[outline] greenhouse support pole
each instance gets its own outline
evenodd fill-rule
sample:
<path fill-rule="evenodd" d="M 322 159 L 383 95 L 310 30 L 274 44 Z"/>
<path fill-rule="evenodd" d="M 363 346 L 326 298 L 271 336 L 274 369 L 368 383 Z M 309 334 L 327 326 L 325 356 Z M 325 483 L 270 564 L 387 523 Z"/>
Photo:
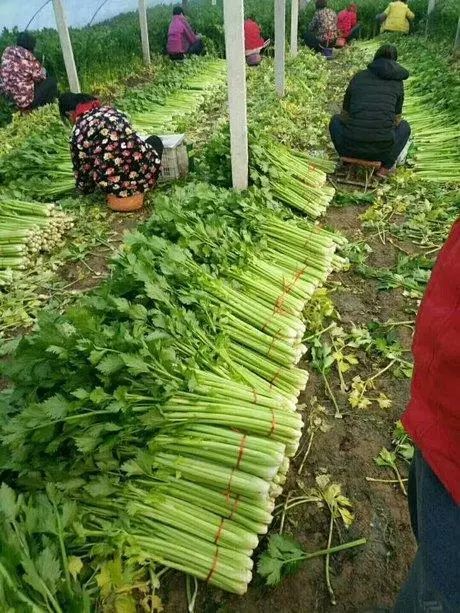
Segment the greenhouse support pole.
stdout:
<path fill-rule="evenodd" d="M 225 40 L 228 78 L 228 96 L 230 127 L 232 178 L 234 189 L 243 190 L 248 187 L 248 139 L 247 116 L 246 73 L 244 45 L 244 0 L 223 0 L 224 16 Z"/>
<path fill-rule="evenodd" d="M 298 52 L 298 28 L 299 6 L 299 0 L 291 0 L 291 22 L 290 45 L 290 52 L 292 57 L 297 56 Z"/>
<path fill-rule="evenodd" d="M 150 56 L 150 52 L 149 39 L 147 17 L 146 4 L 146 0 L 139 0 L 138 8 L 141 34 L 142 49 L 143 53 L 144 63 L 149 66 L 151 61 Z"/>
<path fill-rule="evenodd" d="M 285 27 L 285 0 L 274 0 L 275 4 L 275 87 L 277 92 L 280 97 L 284 96 L 285 90 L 285 48 L 286 44 Z"/>
<path fill-rule="evenodd" d="M 428 36 L 429 27 L 431 18 L 431 13 L 435 10 L 436 0 L 429 0 L 428 3 L 427 16 L 426 20 L 425 35 Z"/>
<path fill-rule="evenodd" d="M 459 58 L 460 56 L 460 18 L 459 16 L 456 34 L 453 51 L 454 58 Z"/>
<path fill-rule="evenodd" d="M 52 0 L 58 33 L 70 89 L 74 93 L 80 93 L 81 91 L 71 42 L 62 0 Z"/>

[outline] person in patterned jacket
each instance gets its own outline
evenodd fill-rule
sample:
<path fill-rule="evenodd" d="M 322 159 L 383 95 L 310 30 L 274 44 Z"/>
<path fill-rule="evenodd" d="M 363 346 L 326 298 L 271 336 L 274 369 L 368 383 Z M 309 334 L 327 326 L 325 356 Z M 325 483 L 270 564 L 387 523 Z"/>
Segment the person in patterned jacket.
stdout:
<path fill-rule="evenodd" d="M 322 48 L 329 47 L 333 47 L 338 36 L 337 23 L 337 15 L 333 10 L 327 7 L 327 0 L 316 0 L 315 6 L 316 8 L 313 18 L 309 25 L 308 31 L 304 34 L 304 41 L 306 45 L 315 51 L 321 51 Z"/>
<path fill-rule="evenodd" d="M 160 137 L 152 136 L 144 140 L 133 130 L 125 115 L 114 108 L 102 105 L 98 99 L 86 94 L 78 94 L 64 93 L 59 98 L 59 109 L 62 117 L 69 119 L 74 126 L 70 139 L 71 153 L 77 189 L 84 194 L 92 193 L 97 187 L 107 194 L 123 198 L 146 192 L 155 187 L 160 170 L 163 145 Z"/>
<path fill-rule="evenodd" d="M 0 92 L 13 102 L 19 110 L 31 110 L 52 102 L 57 98 L 58 93 L 56 80 L 46 75 L 46 71 L 34 55 L 36 40 L 31 34 L 25 32 L 18 35 L 16 45 L 7 47 L 3 53 L 0 65 Z"/>

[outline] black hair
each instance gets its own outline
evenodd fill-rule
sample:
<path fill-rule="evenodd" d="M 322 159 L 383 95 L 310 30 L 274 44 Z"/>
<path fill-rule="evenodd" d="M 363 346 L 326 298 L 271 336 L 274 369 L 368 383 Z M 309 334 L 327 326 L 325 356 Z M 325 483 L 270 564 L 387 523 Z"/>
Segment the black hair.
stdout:
<path fill-rule="evenodd" d="M 327 7 L 327 0 L 316 0 L 315 5 L 316 9 L 319 10 Z"/>
<path fill-rule="evenodd" d="M 398 55 L 396 46 L 389 44 L 383 44 L 377 51 L 374 56 L 374 60 L 381 58 L 397 61 Z"/>
<path fill-rule="evenodd" d="M 164 145 L 162 141 L 158 136 L 154 135 L 152 135 L 146 139 L 146 143 L 150 145 L 155 150 L 161 160 L 163 153 L 164 149 Z"/>
<path fill-rule="evenodd" d="M 16 44 L 21 47 L 33 53 L 36 45 L 36 39 L 33 35 L 28 32 L 22 32 L 17 35 L 17 39 Z"/>
<path fill-rule="evenodd" d="M 61 118 L 65 119 L 68 112 L 74 112 L 79 104 L 93 101 L 98 99 L 88 94 L 80 93 L 82 94 L 76 94 L 69 92 L 67 92 L 60 95 L 58 101 Z"/>
<path fill-rule="evenodd" d="M 173 11 L 173 15 L 183 15 L 184 13 L 184 11 L 182 7 L 177 5 L 178 6 L 174 6 Z"/>

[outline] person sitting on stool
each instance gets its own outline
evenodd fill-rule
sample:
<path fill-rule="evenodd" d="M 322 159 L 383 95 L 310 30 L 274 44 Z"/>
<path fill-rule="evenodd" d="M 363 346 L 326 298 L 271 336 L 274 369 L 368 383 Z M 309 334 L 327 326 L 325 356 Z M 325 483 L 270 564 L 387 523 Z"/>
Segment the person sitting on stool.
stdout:
<path fill-rule="evenodd" d="M 319 53 L 324 48 L 333 47 L 338 36 L 337 23 L 337 15 L 333 10 L 327 7 L 327 0 L 316 0 L 315 4 L 316 8 L 313 18 L 309 25 L 308 31 L 304 34 L 304 41 L 307 47 Z"/>
<path fill-rule="evenodd" d="M 269 45 L 270 41 L 262 38 L 260 25 L 255 21 L 255 16 L 252 14 L 247 17 L 244 23 L 245 54 L 246 58 L 246 63 L 250 66 L 258 66 L 262 60 L 261 51 Z"/>
<path fill-rule="evenodd" d="M 29 111 L 53 102 L 58 97 L 57 81 L 52 77 L 47 76 L 45 69 L 34 55 L 36 41 L 35 37 L 26 31 L 17 35 L 17 44 L 6 48 L 2 56 L 0 68 L 0 90 L 20 111 Z"/>
<path fill-rule="evenodd" d="M 187 19 L 181 6 L 175 6 L 173 9 L 173 16 L 168 31 L 167 52 L 170 58 L 174 60 L 183 60 L 188 55 L 201 55 L 205 52 L 203 42 L 200 36 L 195 33 Z"/>
<path fill-rule="evenodd" d="M 339 12 L 337 18 L 337 26 L 339 34 L 339 37 L 343 38 L 347 42 L 359 37 L 361 26 L 358 22 L 357 6 L 355 3 L 351 3 L 347 8 Z"/>
<path fill-rule="evenodd" d="M 409 72 L 397 63 L 397 48 L 393 45 L 385 44 L 379 48 L 367 69 L 359 72 L 352 78 L 345 93 L 342 114 L 333 116 L 329 128 L 332 141 L 339 155 L 371 161 L 380 161 L 382 165 L 377 174 L 385 177 L 394 167 L 399 157 L 400 161 L 409 146 L 410 128 L 408 122 L 401 119 L 404 97 L 404 88 L 403 81 L 409 77 Z"/>

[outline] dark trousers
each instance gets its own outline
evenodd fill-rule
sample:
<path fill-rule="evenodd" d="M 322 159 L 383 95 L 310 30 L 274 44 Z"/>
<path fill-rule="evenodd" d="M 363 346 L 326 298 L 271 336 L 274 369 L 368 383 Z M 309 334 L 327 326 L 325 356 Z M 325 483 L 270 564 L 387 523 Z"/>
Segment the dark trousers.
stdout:
<path fill-rule="evenodd" d="M 58 89 L 56 80 L 52 77 L 47 77 L 45 80 L 35 85 L 34 94 L 34 98 L 29 108 L 31 109 L 35 109 L 50 103 L 54 102 L 58 96 Z"/>
<path fill-rule="evenodd" d="M 169 54 L 169 57 L 173 60 L 184 60 L 187 55 L 203 55 L 205 52 L 205 48 L 202 39 L 198 39 L 197 41 L 190 46 L 188 52 L 185 54 L 182 53 L 178 54 Z"/>
<path fill-rule="evenodd" d="M 311 49 L 317 52 L 321 52 L 324 47 L 330 48 L 334 47 L 335 40 L 328 43 L 326 43 L 317 38 L 314 34 L 310 32 L 306 32 L 303 38 L 305 45 Z"/>
<path fill-rule="evenodd" d="M 331 139 L 337 152 L 341 156 L 347 156 L 375 161 L 380 161 L 385 168 L 390 168 L 395 164 L 398 157 L 404 148 L 410 136 L 411 131 L 408 122 L 403 120 L 394 129 L 394 143 L 391 149 L 386 149 L 373 155 L 369 155 L 365 150 L 369 148 L 370 142 L 362 143 L 362 153 L 360 143 L 356 142 L 351 143 L 345 138 L 343 121 L 340 115 L 334 115 L 330 121 L 329 128 Z"/>
<path fill-rule="evenodd" d="M 347 38 L 347 42 L 352 40 L 355 39 L 359 38 L 361 30 L 361 25 L 359 24 L 357 24 L 351 31 L 348 37 Z"/>
<path fill-rule="evenodd" d="M 420 452 L 416 450 L 410 469 L 408 489 L 408 501 L 412 527 L 418 544 L 418 549 L 406 582 L 401 590 L 394 608 L 394 613 L 458 613 L 460 609 L 460 506 L 455 504 L 453 499 L 426 462 Z"/>

